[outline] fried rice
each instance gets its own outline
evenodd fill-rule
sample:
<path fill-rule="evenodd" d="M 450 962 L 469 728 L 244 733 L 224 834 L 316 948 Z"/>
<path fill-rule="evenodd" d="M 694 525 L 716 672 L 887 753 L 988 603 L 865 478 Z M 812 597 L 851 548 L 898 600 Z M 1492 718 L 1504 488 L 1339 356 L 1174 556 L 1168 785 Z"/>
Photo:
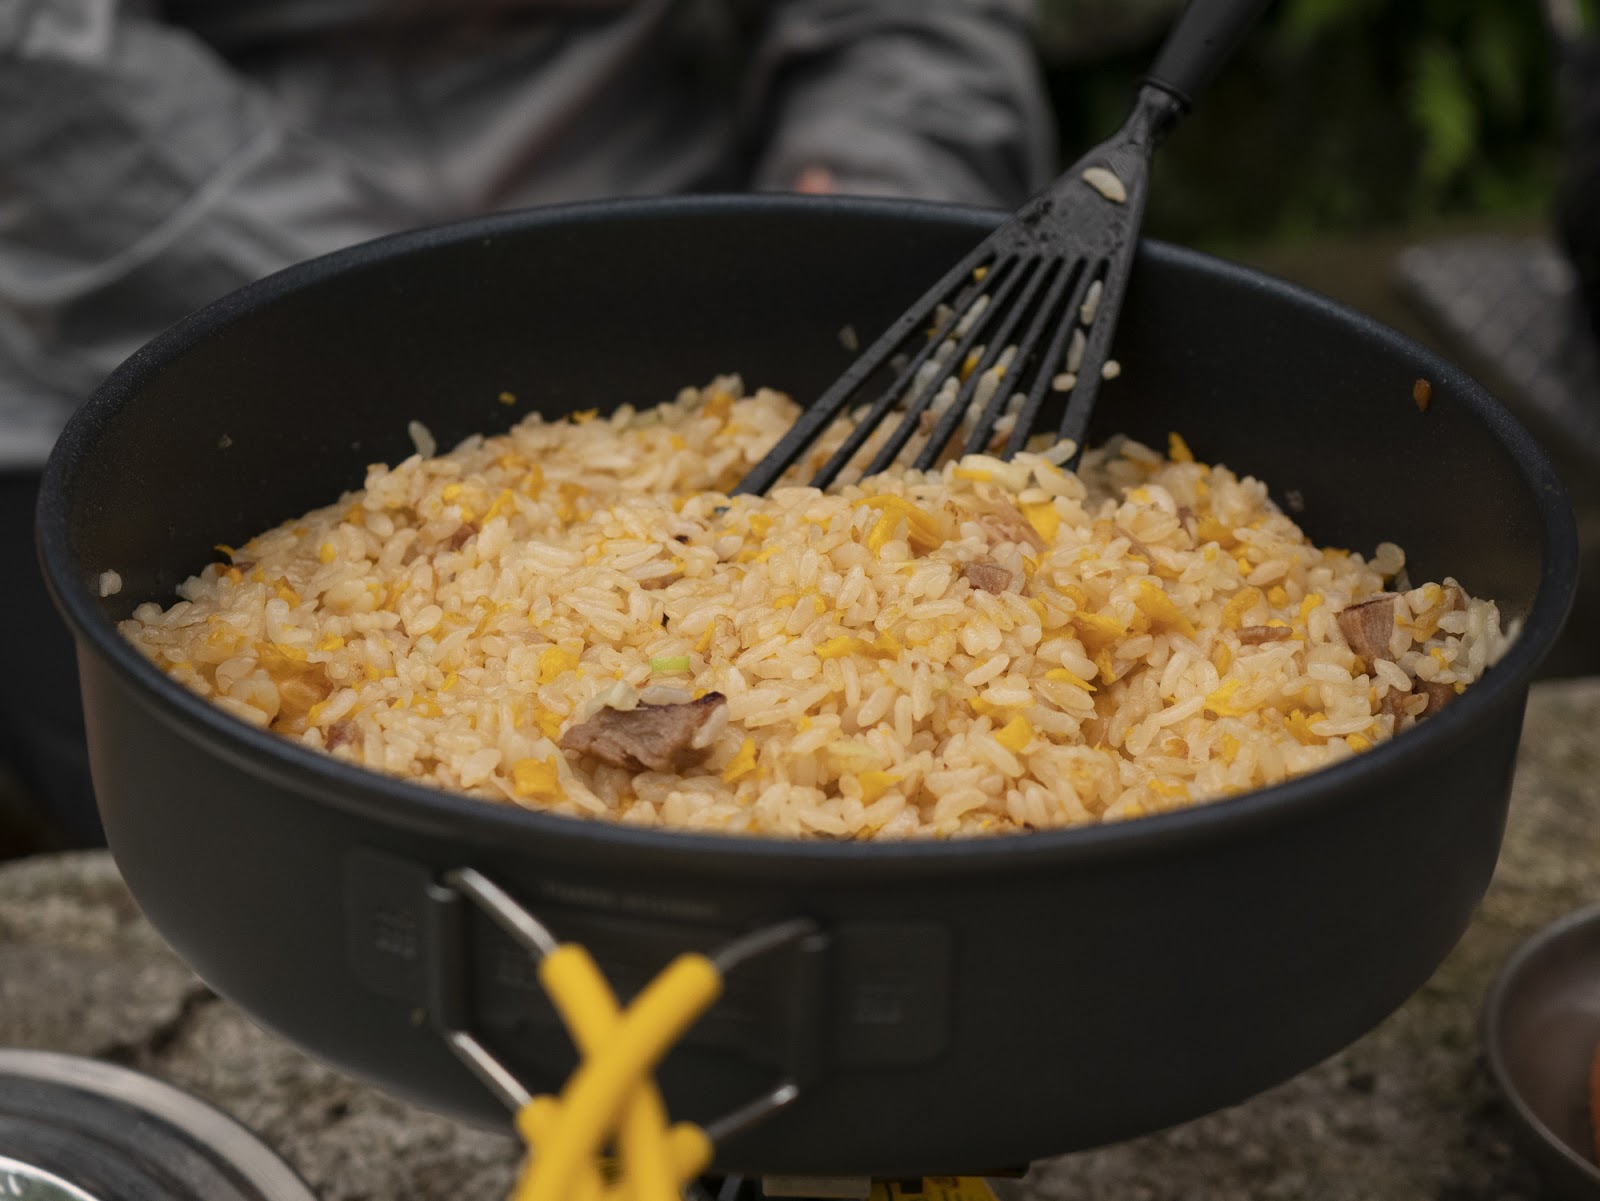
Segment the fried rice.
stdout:
<path fill-rule="evenodd" d="M 827 491 L 781 485 L 764 498 L 727 494 L 795 418 L 791 400 L 726 377 L 651 410 L 526 419 L 502 436 L 470 438 L 446 454 L 428 453 L 369 468 L 363 489 L 251 540 L 182 585 L 175 605 L 142 604 L 121 631 L 170 676 L 241 720 L 357 765 L 491 801 L 642 826 L 845 839 L 1002 833 L 1135 818 L 1263 787 L 1362 753 L 1425 718 L 1481 676 L 1508 644 L 1496 607 L 1448 579 L 1410 587 L 1398 546 L 1362 553 L 1313 545 L 1256 480 L 1196 461 L 1177 434 L 1165 453 L 1119 438 L 1066 472 L 1057 453 L 965 457 L 926 474 L 902 469 Z M 841 426 L 816 449 L 824 457 L 844 437 Z"/>

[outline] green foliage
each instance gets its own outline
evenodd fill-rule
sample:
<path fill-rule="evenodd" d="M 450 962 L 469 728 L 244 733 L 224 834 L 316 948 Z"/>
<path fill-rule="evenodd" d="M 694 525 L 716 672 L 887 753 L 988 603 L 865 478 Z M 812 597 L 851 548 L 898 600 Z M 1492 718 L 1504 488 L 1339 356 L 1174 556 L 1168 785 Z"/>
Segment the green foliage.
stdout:
<path fill-rule="evenodd" d="M 1437 194 L 1464 170 L 1473 157 L 1477 140 L 1477 113 L 1471 84 L 1460 51 L 1439 40 L 1428 40 L 1419 47 L 1414 76 L 1411 82 L 1410 113 L 1421 137 L 1420 180 L 1423 187 Z"/>
<path fill-rule="evenodd" d="M 1280 0 L 1159 159 L 1149 223 L 1161 235 L 1212 244 L 1325 230 L 1363 229 L 1465 214 L 1524 214 L 1540 209 L 1555 177 L 1554 61 L 1537 4 L 1529 0 Z M 1154 46 L 1142 45 L 1091 65 L 1055 63 L 1049 71 L 1062 126 L 1063 154 L 1069 159 L 1115 126 Z M 1041 0 L 1058 29 L 1081 0 Z"/>
<path fill-rule="evenodd" d="M 1287 0 L 1278 19 L 1279 33 L 1285 46 L 1301 52 L 1312 47 L 1326 34 L 1332 33 L 1354 21 L 1367 23 L 1389 6 L 1382 0 Z"/>

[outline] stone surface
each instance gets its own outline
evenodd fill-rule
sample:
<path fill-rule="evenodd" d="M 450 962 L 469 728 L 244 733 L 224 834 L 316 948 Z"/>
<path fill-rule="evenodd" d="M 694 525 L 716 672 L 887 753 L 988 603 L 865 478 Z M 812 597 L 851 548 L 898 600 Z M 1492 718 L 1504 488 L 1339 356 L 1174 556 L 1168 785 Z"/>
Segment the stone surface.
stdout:
<path fill-rule="evenodd" d="M 428 1201 L 503 1197 L 508 1193 L 519 1152 L 513 1140 L 427 1114 L 353 1082 L 261 1030 L 203 986 L 143 920 L 107 853 L 81 852 L 20 860 L 0 867 L 0 1045 L 46 1049 L 101 1057 L 150 1073 L 211 1101 L 250 1127 L 298 1168 L 323 1201 Z"/>
<path fill-rule="evenodd" d="M 1549 921 L 1600 896 L 1600 749 L 1591 732 L 1600 727 L 1600 680 L 1540 684 L 1530 705 L 1506 844 L 1494 884 L 1472 928 L 1427 986 L 1378 1029 L 1331 1060 L 1250 1102 L 1143 1140 L 1041 1163 L 1023 1180 L 998 1186 L 1008 1201 L 1258 1201 L 1315 1196 L 1321 1201 L 1534 1201 L 1538 1185 L 1510 1145 L 1508 1128 L 1483 1071 L 1477 1027 L 1482 999 L 1494 974 L 1516 944 Z M 251 1127 L 299 1169 L 323 1201 L 473 1201 L 506 1196 L 519 1151 L 511 1140 L 426 1114 L 351 1081 L 265 1033 L 209 992 L 181 965 L 139 915 L 107 855 L 82 853 L 23 860 L 0 867 L 0 1043 L 101 1056 L 150 1072 L 214 1102 Z"/>

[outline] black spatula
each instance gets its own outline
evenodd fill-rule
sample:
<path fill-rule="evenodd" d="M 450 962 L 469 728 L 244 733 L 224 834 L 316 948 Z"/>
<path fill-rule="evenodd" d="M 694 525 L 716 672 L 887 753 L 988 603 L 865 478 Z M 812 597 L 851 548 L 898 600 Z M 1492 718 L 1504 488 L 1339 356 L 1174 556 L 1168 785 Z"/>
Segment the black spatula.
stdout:
<path fill-rule="evenodd" d="M 925 470 L 938 461 L 960 426 L 966 426 L 965 453 L 989 450 L 1003 436 L 1005 458 L 1024 447 L 1051 391 L 1068 393 L 1058 426 L 1059 438 L 1080 448 L 1102 377 L 1140 230 L 1153 151 L 1238 44 L 1269 0 L 1190 0 L 1138 90 L 1132 114 L 1117 134 L 1088 153 L 966 256 L 898 320 L 819 398 L 739 485 L 737 492 L 763 493 L 848 409 L 854 420 L 848 438 L 811 479 L 818 488 L 831 484 L 893 412 L 900 421 L 876 446 L 863 475 L 885 470 L 917 439 L 914 467 Z M 892 378 L 869 404 L 866 399 L 885 375 Z"/>

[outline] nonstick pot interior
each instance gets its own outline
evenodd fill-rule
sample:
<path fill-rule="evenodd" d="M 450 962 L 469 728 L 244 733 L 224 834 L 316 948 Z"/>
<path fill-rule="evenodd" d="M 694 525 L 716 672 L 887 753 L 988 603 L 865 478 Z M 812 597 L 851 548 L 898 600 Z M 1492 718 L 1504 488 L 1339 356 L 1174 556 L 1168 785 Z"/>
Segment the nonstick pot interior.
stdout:
<path fill-rule="evenodd" d="M 999 840 L 903 845 L 796 843 L 626 830 L 452 798 L 329 761 L 240 724 L 168 682 L 116 637 L 113 624 L 143 600 L 166 600 L 213 552 L 359 485 L 367 463 L 409 455 L 408 421 L 423 420 L 443 445 L 538 412 L 653 404 L 724 371 L 810 397 L 848 363 L 841 328 L 870 337 L 994 222 L 993 214 L 885 202 L 710 198 L 525 213 L 378 242 L 288 271 L 204 311 L 133 357 L 74 421 L 49 468 L 39 518 L 46 572 L 77 635 L 96 786 L 111 845 L 138 899 L 179 952 L 218 990 L 317 1054 L 420 1102 L 482 1121 L 505 1118 L 434 1030 L 442 975 L 471 1026 L 537 1088 L 555 1085 L 571 1056 L 514 954 L 477 921 L 447 959 L 429 883 L 449 867 L 478 866 L 629 980 L 660 965 L 672 950 L 798 915 L 823 931 L 814 961 L 793 955 L 764 969 L 667 1063 L 662 1076 L 673 1112 L 705 1120 L 788 1072 L 804 1076 L 802 1102 L 720 1151 L 724 1167 L 894 1173 L 985 1169 L 1134 1134 L 1233 1102 L 1331 1053 L 1379 1020 L 1421 983 L 1459 935 L 1493 871 L 1528 678 L 1564 620 L 1576 575 L 1571 515 L 1550 466 L 1516 423 L 1463 374 L 1379 325 L 1269 279 L 1170 246 L 1143 247 L 1115 350 L 1125 370 L 1103 393 L 1096 431 L 1126 431 L 1157 446 L 1178 429 L 1201 457 L 1264 477 L 1317 541 L 1368 551 L 1381 539 L 1404 545 L 1416 580 L 1453 575 L 1523 624 L 1519 642 L 1481 684 L 1413 733 L 1337 768 L 1258 793 L 1136 823 Z M 98 596 L 103 570 L 119 572 L 122 591 Z M 1426 412 L 1412 399 L 1418 378 L 1432 387 Z"/>

